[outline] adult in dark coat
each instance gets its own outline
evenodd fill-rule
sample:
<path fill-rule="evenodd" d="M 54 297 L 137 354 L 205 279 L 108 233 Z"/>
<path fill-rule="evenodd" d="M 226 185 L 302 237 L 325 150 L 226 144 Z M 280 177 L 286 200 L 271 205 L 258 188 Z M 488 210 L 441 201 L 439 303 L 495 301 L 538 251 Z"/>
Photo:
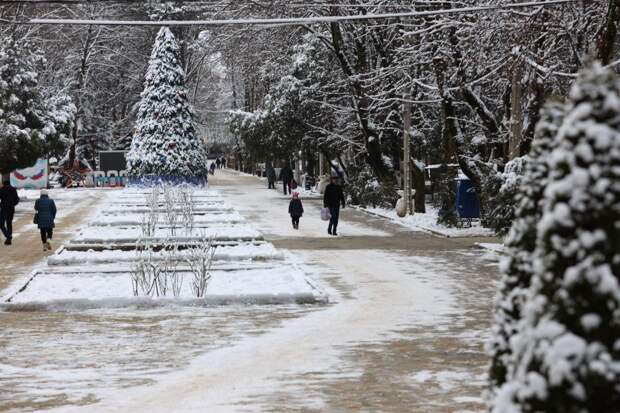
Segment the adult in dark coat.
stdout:
<path fill-rule="evenodd" d="M 34 208 L 37 214 L 38 221 L 37 222 L 40 232 L 43 245 L 43 250 L 51 250 L 51 245 L 49 241 L 52 239 L 55 218 L 57 211 L 55 203 L 50 197 L 47 190 L 42 190 L 40 198 L 36 200 Z"/>
<path fill-rule="evenodd" d="M 216 161 L 216 165 L 217 169 L 220 169 L 220 165 L 221 163 L 220 158 L 217 158 Z"/>
<path fill-rule="evenodd" d="M 15 207 L 20 201 L 19 197 L 15 188 L 11 186 L 9 181 L 4 181 L 1 189 L 0 187 L 0 230 L 6 238 L 4 244 L 7 245 L 11 245 L 12 241 L 12 223 L 15 211 Z"/>
<path fill-rule="evenodd" d="M 268 183 L 268 189 L 275 189 L 276 173 L 274 167 L 270 164 L 272 163 L 268 163 L 266 167 L 266 172 Z"/>
<path fill-rule="evenodd" d="M 336 236 L 337 234 L 337 229 L 339 218 L 340 207 L 345 208 L 345 200 L 342 188 L 337 182 L 337 177 L 332 177 L 330 183 L 326 187 L 324 193 L 324 207 L 329 209 L 331 216 L 328 228 L 328 234 Z"/>
<path fill-rule="evenodd" d="M 292 220 L 292 224 L 294 229 L 299 229 L 299 224 L 300 218 L 303 214 L 304 211 L 302 203 L 297 192 L 293 192 L 293 197 L 289 204 L 289 213 Z"/>
<path fill-rule="evenodd" d="M 287 164 L 281 169 L 279 179 L 282 181 L 283 185 L 283 189 L 284 195 L 288 195 L 286 194 L 290 192 L 290 185 L 293 179 L 293 172 L 288 164 Z"/>

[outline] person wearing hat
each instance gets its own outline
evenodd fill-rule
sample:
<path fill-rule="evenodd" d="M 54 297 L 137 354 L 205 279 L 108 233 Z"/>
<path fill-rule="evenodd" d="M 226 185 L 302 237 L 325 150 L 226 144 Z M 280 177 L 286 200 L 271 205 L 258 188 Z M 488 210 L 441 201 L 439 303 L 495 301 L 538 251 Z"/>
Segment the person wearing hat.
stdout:
<path fill-rule="evenodd" d="M 328 234 L 336 236 L 337 235 L 337 229 L 339 218 L 340 207 L 345 208 L 345 199 L 342 188 L 337 182 L 337 177 L 332 175 L 330 183 L 326 187 L 324 193 L 324 207 L 329 209 L 331 216 L 328 227 Z"/>
<path fill-rule="evenodd" d="M 35 222 L 38 226 L 41 236 L 41 240 L 43 244 L 43 251 L 51 250 L 51 245 L 49 241 L 52 239 L 53 234 L 54 222 L 57 211 L 54 201 L 50 198 L 47 190 L 43 189 L 41 192 L 40 198 L 36 200 L 34 208 L 36 212 L 35 217 Z"/>
<path fill-rule="evenodd" d="M 12 223 L 15 211 L 15 207 L 19 202 L 20 200 L 16 189 L 10 185 L 10 181 L 5 180 L 2 187 L 0 190 L 0 230 L 5 237 L 5 245 L 12 245 Z"/>
<path fill-rule="evenodd" d="M 299 229 L 299 224 L 300 218 L 303 214 L 304 210 L 303 211 L 303 206 L 301 201 L 299 198 L 299 192 L 293 192 L 292 199 L 289 204 L 289 213 L 292 220 L 292 224 L 294 229 Z"/>

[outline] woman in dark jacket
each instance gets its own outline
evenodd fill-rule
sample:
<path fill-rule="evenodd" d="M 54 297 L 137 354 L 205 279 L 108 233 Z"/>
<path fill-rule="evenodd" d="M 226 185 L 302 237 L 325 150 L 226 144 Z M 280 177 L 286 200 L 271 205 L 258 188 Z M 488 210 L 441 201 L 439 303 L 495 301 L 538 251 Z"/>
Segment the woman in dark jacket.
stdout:
<path fill-rule="evenodd" d="M 304 212 L 302 203 L 297 192 L 293 192 L 293 197 L 289 205 L 289 213 L 291 217 L 294 230 L 295 229 L 299 229 L 299 221 Z"/>
<path fill-rule="evenodd" d="M 51 250 L 51 245 L 49 241 L 52 239 L 53 234 L 54 222 L 57 211 L 54 201 L 50 198 L 47 190 L 42 190 L 40 198 L 36 200 L 34 208 L 36 212 L 37 220 L 36 222 L 40 231 L 44 251 Z"/>

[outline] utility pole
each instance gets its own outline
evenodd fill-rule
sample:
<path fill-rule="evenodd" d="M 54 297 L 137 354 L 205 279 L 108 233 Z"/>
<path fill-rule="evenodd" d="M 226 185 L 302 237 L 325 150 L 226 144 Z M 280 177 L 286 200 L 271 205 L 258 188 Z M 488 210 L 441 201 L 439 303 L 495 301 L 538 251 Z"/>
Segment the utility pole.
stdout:
<path fill-rule="evenodd" d="M 404 197 L 406 208 L 405 215 L 411 214 L 413 210 L 411 203 L 411 182 L 410 159 L 411 159 L 410 152 L 410 138 L 411 116 L 411 100 L 409 94 L 405 94 L 404 98 L 403 113 L 403 121 L 404 129 L 403 138 L 404 152 L 403 169 Z"/>

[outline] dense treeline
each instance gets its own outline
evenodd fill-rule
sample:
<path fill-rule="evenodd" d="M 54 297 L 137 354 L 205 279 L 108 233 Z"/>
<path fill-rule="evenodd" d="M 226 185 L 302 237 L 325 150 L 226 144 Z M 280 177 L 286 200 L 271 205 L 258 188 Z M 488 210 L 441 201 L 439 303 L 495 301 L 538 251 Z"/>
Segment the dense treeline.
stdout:
<path fill-rule="evenodd" d="M 183 63 L 200 130 L 214 143 L 230 142 L 240 163 L 250 169 L 258 162 L 304 158 L 311 169 L 316 169 L 318 152 L 339 162 L 348 179 L 356 202 L 393 204 L 400 181 L 403 134 L 403 101 L 411 102 L 411 162 L 416 193 L 416 210 L 424 211 L 424 166 L 429 164 L 456 165 L 470 178 L 480 198 L 485 224 L 504 232 L 512 220 L 511 199 L 532 141 L 541 108 L 547 99 L 565 97 L 588 53 L 618 70 L 618 0 L 576 1 L 568 4 L 541 6 L 499 11 L 432 14 L 414 18 L 399 18 L 278 26 L 237 26 L 172 28 L 180 42 Z M 93 162 L 99 149 L 126 148 L 131 136 L 148 57 L 156 29 L 146 27 L 2 25 L 0 35 L 26 41 L 48 60 L 39 72 L 40 84 L 53 96 L 68 96 L 75 107 L 74 121 L 65 145 L 55 145 L 53 151 L 70 162 L 77 157 Z M 154 1 L 147 2 L 93 1 L 79 4 L 0 6 L 0 18 L 23 19 L 36 16 L 88 19 L 212 19 L 360 15 L 453 9 L 482 5 L 478 0 L 438 1 L 373 0 L 320 3 L 201 1 L 188 2 Z M 450 186 L 454 168 L 444 167 L 441 182 Z M 451 190 L 441 191 L 444 207 L 453 202 Z M 483 5 L 508 5 L 516 2 L 504 0 L 487 0 Z M 455 218 L 447 214 L 442 219 L 449 224 Z"/>

